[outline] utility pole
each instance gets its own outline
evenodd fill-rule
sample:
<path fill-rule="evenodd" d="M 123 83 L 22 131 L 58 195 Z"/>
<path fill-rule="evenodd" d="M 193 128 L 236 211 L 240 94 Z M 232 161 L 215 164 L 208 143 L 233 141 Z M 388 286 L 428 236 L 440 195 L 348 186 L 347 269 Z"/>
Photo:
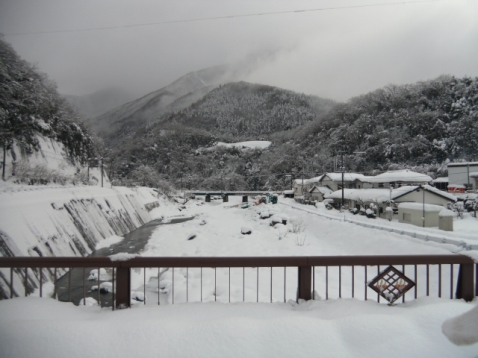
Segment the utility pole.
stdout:
<path fill-rule="evenodd" d="M 467 163 L 467 187 L 466 189 L 467 191 L 470 190 L 470 176 L 469 167 L 469 163 Z"/>
<path fill-rule="evenodd" d="M 8 141 L 4 140 L 3 150 L 3 154 L 2 171 L 2 178 L 4 182 L 5 180 L 5 176 L 6 158 L 6 150 L 7 142 Z"/>
<path fill-rule="evenodd" d="M 301 192 L 305 199 L 304 188 L 304 169 L 302 169 L 302 179 Z"/>
<path fill-rule="evenodd" d="M 425 189 L 421 184 L 422 192 L 423 190 L 422 207 L 422 226 L 425 227 Z"/>
<path fill-rule="evenodd" d="M 343 151 L 341 151 L 341 170 L 342 188 L 342 192 L 341 205 L 341 209 L 343 208 L 344 204 L 344 164 Z"/>
<path fill-rule="evenodd" d="M 101 157 L 101 187 L 103 187 L 103 157 Z"/>

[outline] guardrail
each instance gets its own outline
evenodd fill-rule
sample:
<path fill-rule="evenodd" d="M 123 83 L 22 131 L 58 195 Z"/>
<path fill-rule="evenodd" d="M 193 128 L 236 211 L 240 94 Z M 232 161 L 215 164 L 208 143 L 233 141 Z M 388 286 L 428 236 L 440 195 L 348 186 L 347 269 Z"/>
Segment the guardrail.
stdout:
<path fill-rule="evenodd" d="M 428 233 L 418 233 L 409 229 L 396 227 L 384 226 L 373 222 L 378 222 L 378 220 L 372 219 L 366 219 L 369 221 L 360 221 L 347 218 L 344 214 L 343 216 L 329 215 L 305 208 L 298 207 L 287 203 L 280 202 L 281 205 L 284 205 L 297 210 L 305 212 L 332 220 L 346 222 L 361 226 L 368 228 L 371 228 L 389 232 L 394 232 L 399 234 L 408 236 L 426 241 L 431 241 L 439 243 L 452 244 L 462 248 L 465 250 L 478 250 L 478 245 L 464 242 L 464 241 L 433 234 L 432 232 Z M 417 229 L 421 229 L 418 226 Z"/>
<path fill-rule="evenodd" d="M 170 300 L 162 298 L 163 303 L 175 303 L 175 291 L 180 280 L 182 296 L 189 303 L 191 294 L 196 295 L 196 301 L 203 301 L 203 288 L 209 283 L 207 300 L 231 302 L 231 271 L 234 281 L 233 301 L 240 301 L 242 288 L 242 301 L 246 301 L 246 290 L 249 297 L 255 293 L 255 302 L 263 302 L 265 296 L 269 302 L 285 301 L 289 298 L 309 300 L 317 298 L 316 292 L 323 294 L 325 299 L 350 297 L 358 299 L 357 293 L 362 293 L 364 300 L 370 299 L 368 283 L 375 278 L 373 267 L 378 275 L 385 266 L 393 266 L 404 274 L 410 276 L 415 284 L 414 291 L 402 296 L 402 303 L 407 298 L 415 299 L 419 296 L 429 296 L 432 287 L 440 297 L 449 290 L 449 297 L 462 298 L 470 302 L 478 293 L 478 265 L 468 256 L 452 255 L 393 255 L 371 256 L 304 256 L 282 257 L 137 257 L 123 261 L 112 261 L 107 257 L 22 257 L 0 258 L 0 283 L 5 299 L 23 295 L 15 288 L 21 280 L 25 296 L 37 289 L 42 298 L 44 283 L 49 275 L 55 285 L 52 297 L 57 298 L 62 290 L 62 301 L 72 301 L 72 290 L 81 295 L 84 305 L 86 294 L 86 268 L 92 268 L 93 278 L 97 283 L 99 303 L 103 294 L 111 295 L 112 309 L 129 307 L 131 303 L 131 286 L 132 274 L 142 275 L 135 270 L 143 270 L 143 303 L 146 304 L 146 290 L 150 280 L 146 276 L 157 279 L 157 289 L 147 288 L 150 295 L 157 293 L 157 304 L 161 304 L 160 294 L 167 294 Z M 81 277 L 79 285 L 72 282 L 72 267 L 81 271 L 73 276 Z M 105 293 L 101 293 L 101 281 L 112 281 Z M 59 280 L 57 276 L 59 268 L 70 269 Z M 167 284 L 160 284 L 161 278 L 167 273 L 170 277 Z M 109 269 L 108 278 L 102 278 L 101 268 Z M 218 294 L 219 283 L 218 272 L 222 282 L 221 287 L 228 286 Z M 442 280 L 448 278 L 450 283 L 443 288 Z M 349 289 L 350 294 L 344 295 L 344 286 Z M 4 273 L 10 269 L 10 280 Z M 178 275 L 175 281 L 175 268 Z M 437 274 L 431 275 L 432 269 Z M 17 279 L 14 286 L 14 275 Z M 376 301 L 380 302 L 379 294 Z"/>

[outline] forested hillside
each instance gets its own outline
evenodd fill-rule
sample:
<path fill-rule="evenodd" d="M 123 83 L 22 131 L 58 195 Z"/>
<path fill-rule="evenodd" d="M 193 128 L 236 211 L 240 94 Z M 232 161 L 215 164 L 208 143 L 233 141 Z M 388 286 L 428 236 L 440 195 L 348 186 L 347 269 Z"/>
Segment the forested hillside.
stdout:
<path fill-rule="evenodd" d="M 342 151 L 348 156 L 350 169 L 358 170 L 385 169 L 391 167 L 439 165 L 447 160 L 473 160 L 478 158 L 478 78 L 457 78 L 449 76 L 442 76 L 436 79 L 411 85 L 397 86 L 392 85 L 352 99 L 346 103 L 337 105 L 319 121 L 303 127 L 287 139 L 297 145 L 309 155 L 313 153 L 321 157 L 322 171 L 331 167 L 330 158 L 337 155 Z M 364 152 L 357 155 L 353 152 Z"/>
<path fill-rule="evenodd" d="M 137 183 L 141 180 L 152 184 L 161 179 L 167 180 L 177 187 L 189 188 L 268 189 L 281 189 L 290 185 L 290 178 L 284 175 L 290 173 L 297 177 L 314 175 L 336 169 L 343 153 L 346 170 L 363 172 L 382 171 L 390 169 L 409 168 L 436 176 L 446 175 L 446 162 L 460 160 L 477 160 L 478 153 L 478 79 L 443 76 L 436 79 L 415 84 L 399 86 L 391 85 L 329 108 L 332 102 L 270 87 L 243 83 L 232 83 L 216 89 L 187 109 L 162 117 L 160 122 L 137 131 L 130 139 L 120 142 L 112 152 L 112 173 L 118 182 Z M 213 147 L 216 141 L 235 142 L 245 140 L 254 140 L 267 137 L 272 143 L 271 147 L 261 150 L 242 150 L 235 148 Z"/>
<path fill-rule="evenodd" d="M 31 154 L 40 149 L 38 135 L 63 144 L 67 158 L 72 162 L 82 162 L 86 161 L 89 149 L 94 150 L 91 137 L 76 113 L 56 91 L 56 85 L 43 74 L 36 70 L 34 66 L 21 59 L 10 45 L 0 38 L 0 144 L 2 151 L 6 149 L 9 157 L 12 161 L 19 159 L 19 154 L 26 155 Z M 21 153 L 16 153 L 14 148 L 20 148 Z"/>
<path fill-rule="evenodd" d="M 217 135 L 222 135 L 234 137 L 246 137 L 250 138 L 269 135 L 277 131 L 290 130 L 308 122 L 317 120 L 319 116 L 325 113 L 335 105 L 334 101 L 306 95 L 270 86 L 253 84 L 241 82 L 223 85 L 215 89 L 203 98 L 186 109 L 162 118 L 162 123 L 178 123 L 206 130 Z"/>

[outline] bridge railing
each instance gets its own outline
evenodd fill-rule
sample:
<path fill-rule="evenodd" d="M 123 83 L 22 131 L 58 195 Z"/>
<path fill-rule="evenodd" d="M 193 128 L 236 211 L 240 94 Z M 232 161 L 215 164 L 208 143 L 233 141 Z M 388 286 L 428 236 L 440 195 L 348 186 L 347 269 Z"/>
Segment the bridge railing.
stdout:
<path fill-rule="evenodd" d="M 426 296 L 462 298 L 470 302 L 478 293 L 478 266 L 471 258 L 460 255 L 383 255 L 379 256 L 286 256 L 276 257 L 137 257 L 123 261 L 112 261 L 107 257 L 84 258 L 72 257 L 24 257 L 0 258 L 0 286 L 3 299 L 34 294 L 42 297 L 46 281 L 54 282 L 51 296 L 62 301 L 71 301 L 77 304 L 85 304 L 88 297 L 92 297 L 103 305 L 115 308 L 129 307 L 132 302 L 167 304 L 196 301 L 247 302 L 285 302 L 291 299 L 296 300 L 351 298 L 387 302 L 369 287 L 370 282 L 389 265 L 413 282 L 415 286 L 401 297 L 402 302 Z"/>

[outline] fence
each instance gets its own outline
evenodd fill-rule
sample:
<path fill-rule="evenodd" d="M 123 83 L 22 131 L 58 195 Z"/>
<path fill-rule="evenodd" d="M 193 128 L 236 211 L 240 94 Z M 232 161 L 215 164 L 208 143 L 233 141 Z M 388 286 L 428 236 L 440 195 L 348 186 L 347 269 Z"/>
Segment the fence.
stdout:
<path fill-rule="evenodd" d="M 44 285 L 48 277 L 55 283 L 52 296 L 61 300 L 85 304 L 86 296 L 95 297 L 106 307 L 110 301 L 113 309 L 130 306 L 132 298 L 142 302 L 151 301 L 157 296 L 157 304 L 197 301 L 210 301 L 235 302 L 240 301 L 273 302 L 302 299 L 316 299 L 320 293 L 325 299 L 350 297 L 369 300 L 371 291 L 380 303 L 380 295 L 369 289 L 368 284 L 384 268 L 392 265 L 410 278 L 416 286 L 402 297 L 402 301 L 430 295 L 434 291 L 438 297 L 462 298 L 470 302 L 478 293 L 478 265 L 469 257 L 457 255 L 384 255 L 380 256 L 305 256 L 283 257 L 138 257 L 123 261 L 112 261 L 106 257 L 90 257 L 86 258 L 70 257 L 22 257 L 0 258 L 0 283 L 4 299 L 22 295 L 17 286 L 23 286 L 25 296 L 35 291 L 42 297 Z M 132 293 L 132 280 L 144 290 Z M 87 269 L 91 269 L 89 282 L 86 278 Z M 97 293 L 91 285 L 91 280 L 96 282 Z M 58 277 L 60 272 L 66 272 L 62 277 Z M 443 288 L 443 281 L 450 283 Z"/>

